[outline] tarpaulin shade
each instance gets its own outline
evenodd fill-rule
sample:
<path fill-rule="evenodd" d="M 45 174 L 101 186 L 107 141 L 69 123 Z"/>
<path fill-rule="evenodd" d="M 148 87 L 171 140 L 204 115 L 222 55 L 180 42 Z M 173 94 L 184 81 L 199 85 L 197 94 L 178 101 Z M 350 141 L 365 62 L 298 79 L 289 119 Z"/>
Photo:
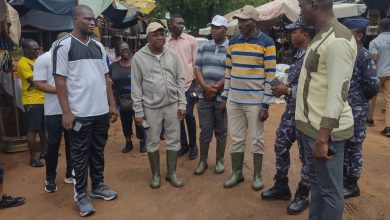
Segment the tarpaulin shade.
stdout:
<path fill-rule="evenodd" d="M 73 26 L 72 19 L 71 15 L 58 15 L 38 10 L 32 9 L 21 18 L 21 22 L 22 26 L 26 25 L 30 25 L 37 28 L 44 30 L 55 31 L 69 30 L 73 29 Z"/>
<path fill-rule="evenodd" d="M 387 10 L 387 8 L 388 8 L 390 4 L 390 0 L 364 0 L 364 2 L 367 6 L 369 8 L 374 9 Z"/>
<path fill-rule="evenodd" d="M 144 14 L 149 14 L 156 6 L 156 5 L 154 0 L 119 0 L 121 4 L 122 4 L 129 8 L 130 9 L 135 9 Z"/>
<path fill-rule="evenodd" d="M 14 0 L 9 2 L 9 4 L 14 5 L 18 5 L 23 6 L 30 9 L 34 9 L 42 11 L 60 15 L 71 15 L 72 12 L 78 1 L 74 0 Z"/>
<path fill-rule="evenodd" d="M 79 5 L 86 5 L 91 8 L 94 13 L 94 14 L 96 17 L 100 15 L 104 11 L 112 4 L 113 0 L 78 0 Z"/>

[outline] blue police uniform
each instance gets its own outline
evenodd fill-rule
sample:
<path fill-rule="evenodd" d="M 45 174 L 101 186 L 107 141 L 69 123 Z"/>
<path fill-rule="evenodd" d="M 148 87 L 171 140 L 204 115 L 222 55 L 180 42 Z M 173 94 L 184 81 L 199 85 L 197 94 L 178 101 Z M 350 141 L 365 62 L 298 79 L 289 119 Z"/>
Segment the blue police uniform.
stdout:
<path fill-rule="evenodd" d="M 274 150 L 276 155 L 276 165 L 277 175 L 287 176 L 290 166 L 290 154 L 289 152 L 292 145 L 297 139 L 299 143 L 299 132 L 296 128 L 295 123 L 295 114 L 296 98 L 292 95 L 285 95 L 285 100 L 287 104 L 286 109 L 281 117 L 281 121 L 277 130 L 276 129 L 276 134 Z M 287 86 L 291 88 L 293 95 L 297 87 L 302 65 L 306 51 L 306 49 L 299 49 L 293 58 L 293 62 L 289 70 L 287 82 Z M 309 167 L 307 163 L 304 159 L 304 153 L 300 146 L 299 148 L 299 157 L 302 163 L 301 178 L 304 182 L 308 183 L 308 172 Z"/>
<path fill-rule="evenodd" d="M 360 44 L 358 47 L 358 51 L 352 76 L 349 89 L 348 102 L 352 109 L 354 120 L 354 136 L 350 139 L 346 141 L 344 153 L 344 197 L 346 198 L 358 196 L 360 195 L 360 190 L 357 183 L 358 179 L 360 178 L 363 160 L 362 149 L 363 142 L 366 136 L 366 122 L 369 112 L 369 100 L 379 92 L 379 80 L 377 76 L 375 63 L 373 57 L 367 49 Z M 343 23 L 347 28 L 363 30 L 368 26 L 368 19 L 358 16 L 344 19 Z"/>

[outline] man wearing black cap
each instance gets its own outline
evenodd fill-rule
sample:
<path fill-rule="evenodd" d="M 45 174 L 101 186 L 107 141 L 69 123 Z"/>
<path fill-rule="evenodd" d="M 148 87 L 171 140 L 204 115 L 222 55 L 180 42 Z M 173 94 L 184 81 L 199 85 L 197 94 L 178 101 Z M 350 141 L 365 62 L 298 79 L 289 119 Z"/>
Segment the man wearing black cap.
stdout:
<path fill-rule="evenodd" d="M 309 201 L 310 184 L 308 179 L 309 161 L 304 160 L 304 155 L 308 154 L 312 155 L 310 151 L 304 151 L 299 139 L 299 133 L 296 129 L 295 124 L 295 110 L 296 92 L 300 73 L 307 46 L 308 46 L 315 34 L 314 27 L 303 26 L 300 18 L 293 23 L 286 26 L 286 29 L 292 30 L 291 37 L 292 44 L 298 49 L 293 59 L 293 62 L 289 70 L 287 84 L 281 83 L 278 85 L 272 87 L 273 93 L 277 98 L 283 95 L 287 104 L 286 109 L 282 116 L 280 124 L 276 132 L 276 138 L 274 148 L 276 156 L 276 166 L 275 185 L 267 191 L 263 192 L 261 195 L 262 199 L 268 200 L 291 199 L 291 193 L 288 184 L 288 177 L 287 177 L 290 166 L 290 155 L 289 151 L 293 143 L 298 139 L 299 153 L 299 157 L 302 163 L 301 178 L 294 200 L 288 205 L 287 212 L 290 214 L 298 214 L 308 207 Z"/>
<path fill-rule="evenodd" d="M 366 122 L 369 111 L 369 100 L 377 94 L 379 90 L 379 81 L 374 60 L 371 54 L 361 43 L 365 30 L 368 24 L 368 19 L 359 16 L 344 19 L 343 24 L 350 29 L 358 45 L 358 51 L 350 86 L 348 98 L 349 105 L 351 106 L 354 118 L 354 136 L 346 142 L 344 154 L 344 169 L 343 173 L 344 179 L 344 198 L 359 196 L 360 192 L 357 182 L 360 176 L 362 167 L 362 144 L 366 136 Z"/>

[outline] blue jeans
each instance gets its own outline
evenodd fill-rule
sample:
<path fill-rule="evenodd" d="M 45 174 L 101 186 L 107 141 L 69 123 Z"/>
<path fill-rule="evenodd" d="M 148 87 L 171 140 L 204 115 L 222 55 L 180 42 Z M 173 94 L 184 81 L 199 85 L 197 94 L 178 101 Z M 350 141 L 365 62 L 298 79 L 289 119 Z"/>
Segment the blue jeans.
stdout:
<path fill-rule="evenodd" d="M 342 220 L 344 205 L 343 182 L 343 166 L 345 141 L 329 141 L 328 143 L 329 148 L 334 150 L 336 154 L 331 157 L 328 161 L 322 163 L 314 162 L 312 163 L 313 169 L 309 169 L 309 180 L 311 184 L 311 198 L 309 214 L 309 220 Z M 312 138 L 302 133 L 302 143 L 301 143 L 305 150 L 310 150 L 314 147 L 315 139 Z M 304 155 L 311 157 L 307 160 L 312 160 L 311 155 Z"/>
<path fill-rule="evenodd" d="M 181 121 L 180 126 L 180 138 L 181 146 L 185 146 L 184 147 L 188 146 L 192 148 L 196 147 L 196 122 L 195 118 L 193 114 L 193 111 L 195 103 L 195 97 L 192 95 L 195 90 L 195 84 L 196 86 L 195 80 L 194 80 L 191 85 L 187 92 L 185 92 L 186 99 L 187 101 L 185 118 L 186 126 L 185 126 L 184 120 Z M 188 144 L 187 137 L 186 128 L 187 126 L 187 129 L 189 142 Z"/>

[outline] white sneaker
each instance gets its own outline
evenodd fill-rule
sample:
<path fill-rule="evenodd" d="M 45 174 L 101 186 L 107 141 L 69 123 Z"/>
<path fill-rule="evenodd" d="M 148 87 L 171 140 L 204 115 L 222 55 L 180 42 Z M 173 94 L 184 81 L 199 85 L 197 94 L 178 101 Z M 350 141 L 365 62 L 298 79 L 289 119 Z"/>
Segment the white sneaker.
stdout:
<path fill-rule="evenodd" d="M 73 177 L 68 177 L 70 178 L 65 177 L 64 182 L 68 184 L 74 184 L 75 178 Z"/>

